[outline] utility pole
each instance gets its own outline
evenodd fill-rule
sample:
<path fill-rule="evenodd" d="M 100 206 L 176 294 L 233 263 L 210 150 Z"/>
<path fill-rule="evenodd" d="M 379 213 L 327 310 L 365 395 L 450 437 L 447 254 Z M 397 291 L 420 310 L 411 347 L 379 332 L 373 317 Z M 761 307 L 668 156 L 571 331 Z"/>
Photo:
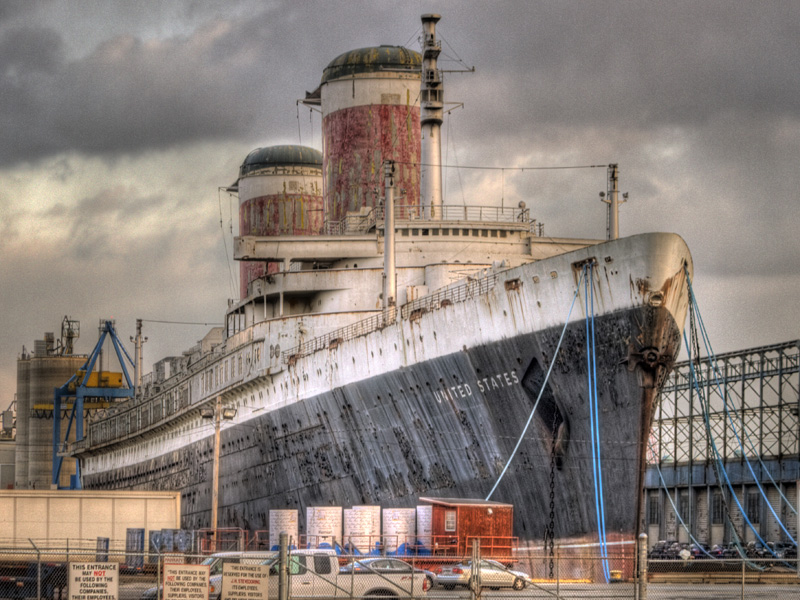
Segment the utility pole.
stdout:
<path fill-rule="evenodd" d="M 394 162 L 387 160 L 384 164 L 385 192 L 384 215 L 384 266 L 383 309 L 389 309 L 396 306 L 396 274 L 394 204 L 394 174 L 395 166 Z"/>
<path fill-rule="evenodd" d="M 134 383 L 137 395 L 141 395 L 142 375 L 142 349 L 143 343 L 147 342 L 148 338 L 142 336 L 142 319 L 136 319 L 136 337 L 131 337 L 131 341 L 135 343 L 135 362 L 134 366 L 135 370 Z"/>
<path fill-rule="evenodd" d="M 218 518 L 220 463 L 220 449 L 221 427 L 222 420 L 230 420 L 235 418 L 237 412 L 235 408 L 231 408 L 223 409 L 222 400 L 222 396 L 218 395 L 215 400 L 214 409 L 205 408 L 201 409 L 201 416 L 208 419 L 213 418 L 214 422 L 214 436 L 213 459 L 212 484 L 212 499 L 210 529 L 212 530 L 212 551 L 216 551 Z"/>
<path fill-rule="evenodd" d="M 219 394 L 216 398 L 214 413 L 214 425 L 215 429 L 214 438 L 213 470 L 212 481 L 212 504 L 211 527 L 213 534 L 214 551 L 216 549 L 217 536 L 216 533 L 218 521 L 218 502 L 219 480 L 220 444 L 220 437 L 222 413 L 222 400 Z"/>

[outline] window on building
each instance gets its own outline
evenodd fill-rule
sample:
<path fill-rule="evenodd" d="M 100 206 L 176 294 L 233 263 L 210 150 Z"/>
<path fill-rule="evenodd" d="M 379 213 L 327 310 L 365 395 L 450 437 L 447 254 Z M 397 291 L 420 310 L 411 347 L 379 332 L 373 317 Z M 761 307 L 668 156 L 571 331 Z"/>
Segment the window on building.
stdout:
<path fill-rule="evenodd" d="M 713 525 L 722 525 L 724 522 L 724 509 L 723 496 L 720 491 L 714 491 L 712 497 L 711 517 Z"/>
<path fill-rule="evenodd" d="M 648 499 L 648 525 L 658 525 L 660 521 L 660 503 L 659 492 L 650 492 Z"/>
<path fill-rule="evenodd" d="M 747 495 L 746 507 L 747 517 L 751 523 L 758 523 L 760 519 L 760 497 L 758 492 L 749 492 Z"/>
<path fill-rule="evenodd" d="M 445 512 L 445 519 L 444 528 L 446 532 L 456 532 L 456 510 L 449 510 Z"/>
<path fill-rule="evenodd" d="M 688 491 L 684 490 L 679 492 L 678 499 L 678 509 L 680 517 L 688 524 L 688 522 L 690 519 L 690 512 L 689 495 Z"/>

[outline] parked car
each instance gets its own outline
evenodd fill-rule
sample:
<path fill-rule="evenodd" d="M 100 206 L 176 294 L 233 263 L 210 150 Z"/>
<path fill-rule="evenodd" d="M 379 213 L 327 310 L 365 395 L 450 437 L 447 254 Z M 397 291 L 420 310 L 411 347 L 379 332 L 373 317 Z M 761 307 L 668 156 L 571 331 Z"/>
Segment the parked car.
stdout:
<path fill-rule="evenodd" d="M 734 542 L 730 542 L 725 547 L 724 545 L 723 550 L 722 557 L 728 559 L 738 559 L 743 558 L 741 551 L 738 545 Z"/>
<path fill-rule="evenodd" d="M 649 554 L 649 558 L 654 559 L 675 559 L 679 558 L 679 553 L 681 549 L 681 545 L 675 540 L 661 540 L 656 542 Z"/>
<path fill-rule="evenodd" d="M 654 543 L 648 554 L 648 559 L 659 559 L 663 558 L 663 554 L 667 543 L 665 540 L 660 540 Z"/>
<path fill-rule="evenodd" d="M 497 561 L 491 560 L 482 560 L 479 564 L 481 586 L 492 589 L 498 589 L 502 587 L 509 587 L 515 590 L 523 590 L 531 581 L 530 576 L 523 572 L 509 569 Z M 467 560 L 457 564 L 439 567 L 434 570 L 438 582 L 446 589 L 453 589 L 457 586 L 469 587 L 472 561 Z"/>
<path fill-rule="evenodd" d="M 759 559 L 765 559 L 772 558 L 773 552 L 771 548 L 769 548 L 760 542 L 751 541 L 746 545 L 745 551 L 748 558 Z"/>
<path fill-rule="evenodd" d="M 712 548 L 708 551 L 712 558 L 716 559 L 720 559 L 724 557 L 724 550 L 723 546 L 716 544 L 711 547 Z"/>
<path fill-rule="evenodd" d="M 776 558 L 783 559 L 797 559 L 797 547 L 790 542 L 768 542 L 774 553 Z"/>
<path fill-rule="evenodd" d="M 398 575 L 405 573 L 412 574 L 419 577 L 424 577 L 427 581 L 427 590 L 432 589 L 436 585 L 437 577 L 432 571 L 416 568 L 407 562 L 397 558 L 375 557 L 369 557 L 356 560 L 340 568 L 340 573 L 344 574 L 353 572 L 358 573 L 371 573 Z"/>

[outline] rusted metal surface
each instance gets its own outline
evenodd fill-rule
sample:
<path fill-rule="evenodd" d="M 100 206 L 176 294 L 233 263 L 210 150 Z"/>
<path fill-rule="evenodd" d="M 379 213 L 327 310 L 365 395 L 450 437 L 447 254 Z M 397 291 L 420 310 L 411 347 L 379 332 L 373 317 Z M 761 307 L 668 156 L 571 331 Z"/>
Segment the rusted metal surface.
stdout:
<path fill-rule="evenodd" d="M 325 182 L 325 193 L 328 198 L 328 218 L 333 221 L 341 221 L 347 212 L 378 205 L 384 187 L 382 169 L 382 163 L 386 160 L 396 160 L 395 187 L 404 190 L 403 205 L 417 206 L 419 202 L 419 167 L 420 135 L 419 108 L 412 105 L 368 105 L 342 109 L 325 116 L 323 120 L 324 144 L 326 151 L 323 167 Z"/>
<path fill-rule="evenodd" d="M 320 235 L 323 223 L 322 210 L 323 200 L 321 195 L 313 195 L 281 193 L 244 199 L 240 202 L 239 215 L 239 227 L 240 235 L 264 236 L 297 235 Z M 280 268 L 278 264 L 256 261 L 240 261 L 240 293 L 242 298 L 247 297 L 247 285 L 266 274 L 278 272 Z"/>
<path fill-rule="evenodd" d="M 284 235 L 315 235 L 320 233 L 322 229 L 322 195 L 311 195 L 284 193 L 279 194 L 260 196 L 242 201 L 240 205 L 240 218 L 239 223 L 241 235 L 273 236 Z"/>

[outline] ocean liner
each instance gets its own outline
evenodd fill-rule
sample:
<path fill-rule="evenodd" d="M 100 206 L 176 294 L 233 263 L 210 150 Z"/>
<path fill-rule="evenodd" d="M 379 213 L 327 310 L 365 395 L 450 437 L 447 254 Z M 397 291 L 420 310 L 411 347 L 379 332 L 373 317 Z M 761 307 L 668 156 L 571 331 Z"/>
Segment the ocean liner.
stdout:
<path fill-rule="evenodd" d="M 416 506 L 420 497 L 485 498 L 502 473 L 536 404 L 533 419 L 491 499 L 514 505 L 514 531 L 523 543 L 540 543 L 551 522 L 559 541 L 597 542 L 592 431 L 597 428 L 606 501 L 604 517 L 609 539 L 631 540 L 639 533 L 645 450 L 655 398 L 677 355 L 688 305 L 686 277 L 692 274 L 691 256 L 682 238 L 672 233 L 651 233 L 616 239 L 616 211 L 611 210 L 609 240 L 547 238 L 523 202 L 516 207 L 455 205 L 442 200 L 440 129 L 444 108 L 435 15 L 423 15 L 423 52 L 390 46 L 357 49 L 335 58 L 324 71 L 320 85 L 303 102 L 322 114 L 324 152 L 300 146 L 261 147 L 248 155 L 231 190 L 239 195 L 240 234 L 233 243 L 240 264 L 241 298 L 229 302 L 224 323 L 182 356 L 161 360 L 133 398 L 91 418 L 85 437 L 71 445 L 85 489 L 181 489 L 183 527 L 196 530 L 212 523 L 212 480 L 219 478 L 218 526 L 266 530 L 269 510 L 338 505 Z M 213 473 L 214 425 L 202 415 L 211 409 L 228 411 L 219 437 L 219 473 Z M 597 426 L 593 424 L 589 391 L 592 371 L 596 373 Z M 609 165 L 609 203 L 617 203 L 617 168 Z M 556 511 L 551 518 L 551 488 Z"/>

